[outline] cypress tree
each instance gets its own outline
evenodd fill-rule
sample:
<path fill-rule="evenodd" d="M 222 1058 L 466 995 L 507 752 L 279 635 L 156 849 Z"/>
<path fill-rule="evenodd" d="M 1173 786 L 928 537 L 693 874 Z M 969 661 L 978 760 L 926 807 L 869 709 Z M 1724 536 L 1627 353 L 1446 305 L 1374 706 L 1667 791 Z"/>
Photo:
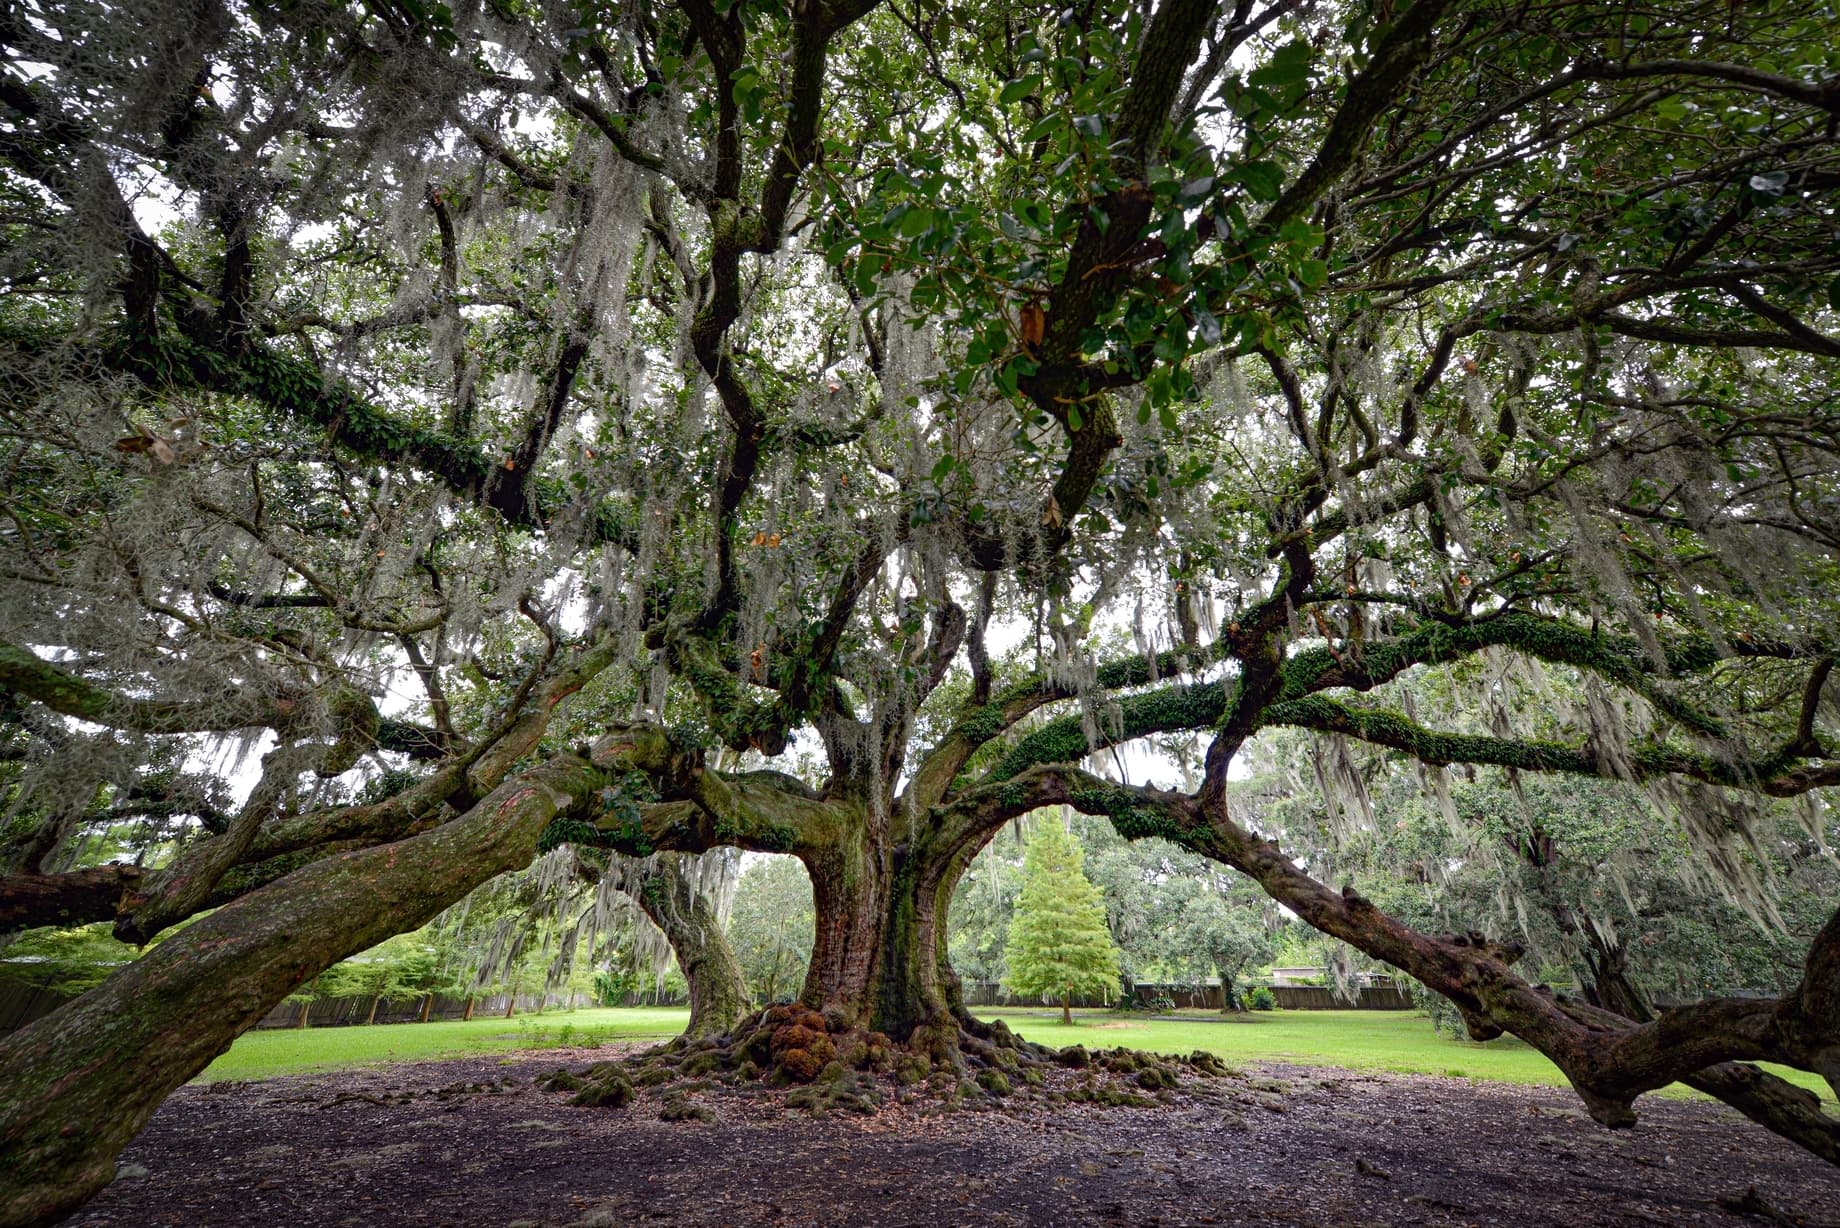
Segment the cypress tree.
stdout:
<path fill-rule="evenodd" d="M 1119 973 L 1117 949 L 1110 935 L 1101 893 L 1084 874 L 1082 849 L 1059 819 L 1050 819 L 1034 827 L 1024 858 L 1024 882 L 1010 927 L 1007 945 L 1008 985 L 1014 993 L 1060 996 L 1064 1023 L 1071 1023 L 1071 1001 L 1074 993 L 1110 993 L 1117 988 Z"/>

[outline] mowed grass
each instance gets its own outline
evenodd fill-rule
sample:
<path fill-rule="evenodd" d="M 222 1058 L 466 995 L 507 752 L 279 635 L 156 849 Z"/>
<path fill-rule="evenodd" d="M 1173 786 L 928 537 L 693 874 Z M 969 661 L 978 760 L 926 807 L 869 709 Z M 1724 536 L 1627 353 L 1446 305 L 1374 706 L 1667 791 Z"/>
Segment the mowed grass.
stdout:
<path fill-rule="evenodd" d="M 686 1008 L 617 1008 L 551 1012 L 538 1015 L 476 1017 L 469 1021 L 443 1021 L 381 1025 L 275 1029 L 247 1032 L 199 1076 L 197 1081 L 246 1080 L 536 1048 L 669 1039 L 682 1031 L 689 1015 Z"/>
<path fill-rule="evenodd" d="M 1175 1055 L 1205 1049 L 1231 1063 L 1269 1061 L 1564 1087 L 1564 1077 L 1542 1054 L 1512 1037 L 1480 1044 L 1441 1036 L 1416 1012 L 1334 1011 L 1257 1012 L 1230 1017 L 1198 1012 L 1180 1021 L 1136 1019 L 1096 1011 L 1076 1012 L 1074 1025 L 1063 1025 L 1055 1010 L 987 1009 L 976 1012 L 985 1019 L 1004 1019 L 1017 1034 L 1047 1046 L 1121 1047 Z M 442 1022 L 249 1031 L 199 1076 L 199 1081 L 243 1080 L 568 1045 L 663 1041 L 680 1033 L 689 1016 L 685 1008 L 614 1008 Z M 1833 1094 L 1817 1076 L 1771 1066 L 1776 1073 L 1831 1100 Z M 1696 1096 L 1678 1084 L 1662 1094 Z"/>
<path fill-rule="evenodd" d="M 1270 1061 L 1525 1084 L 1567 1086 L 1564 1076 L 1543 1054 L 1511 1036 L 1481 1043 L 1438 1035 L 1424 1016 L 1412 1011 L 1258 1011 L 1230 1017 L 1196 1013 L 1192 1021 L 1134 1020 L 1098 1011 L 1076 1012 L 1074 1025 L 1061 1024 L 1058 1010 L 985 1009 L 975 1012 L 987 1019 L 1003 1019 L 1021 1037 L 1056 1048 L 1078 1043 L 1090 1048 L 1124 1047 L 1166 1054 L 1186 1054 L 1202 1048 L 1228 1061 Z M 1832 1101 L 1832 1092 L 1818 1076 L 1773 1065 L 1765 1068 Z M 1693 1097 L 1699 1094 L 1676 1084 L 1661 1094 Z"/>

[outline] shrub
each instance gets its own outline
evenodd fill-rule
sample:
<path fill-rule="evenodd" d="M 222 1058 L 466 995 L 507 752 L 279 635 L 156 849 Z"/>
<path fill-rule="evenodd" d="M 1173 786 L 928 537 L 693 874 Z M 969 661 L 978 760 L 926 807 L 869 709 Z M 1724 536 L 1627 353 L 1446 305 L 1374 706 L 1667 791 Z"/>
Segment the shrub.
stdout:
<path fill-rule="evenodd" d="M 1278 1004 L 1270 987 L 1258 986 L 1249 991 L 1245 996 L 1245 1004 L 1247 1009 L 1257 1011 L 1267 1011 L 1274 1010 Z"/>
<path fill-rule="evenodd" d="M 1455 1039 L 1467 1039 L 1467 1029 L 1456 1007 L 1448 999 L 1426 988 L 1415 980 L 1405 979 L 1402 984 L 1410 1000 L 1430 1021 L 1435 1033 Z"/>

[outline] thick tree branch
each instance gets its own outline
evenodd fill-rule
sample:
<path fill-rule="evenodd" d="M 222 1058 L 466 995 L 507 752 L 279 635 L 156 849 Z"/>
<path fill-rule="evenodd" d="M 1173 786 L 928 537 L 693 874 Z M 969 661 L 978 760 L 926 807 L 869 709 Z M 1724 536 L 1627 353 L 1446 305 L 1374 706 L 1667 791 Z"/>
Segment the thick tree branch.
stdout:
<path fill-rule="evenodd" d="M 0 1217 L 10 1223 L 52 1222 L 113 1179 L 115 1157 L 170 1092 L 190 1079 L 287 995 L 333 963 L 425 922 L 491 876 L 529 864 L 545 826 L 584 803 L 598 774 L 583 761 L 563 756 L 506 782 L 462 816 L 412 840 L 321 860 L 218 910 L 108 978 L 100 987 L 0 1041 L 0 1064 L 11 1076 L 0 1097 L 0 1139 L 5 1139 L 10 1170 Z M 99 1067 L 92 1049 L 68 1043 L 72 1035 L 108 1037 L 108 1061 Z M 67 1129 L 78 1112 L 98 1130 Z"/>
<path fill-rule="evenodd" d="M 1605 776 L 1626 772 L 1636 781 L 1675 774 L 1719 786 L 1753 790 L 1775 797 L 1795 797 L 1814 789 L 1840 784 L 1840 763 L 1805 764 L 1791 744 L 1749 763 L 1720 760 L 1699 752 L 1653 744 L 1636 744 L 1613 765 L 1590 740 L 1577 746 L 1546 741 L 1439 732 L 1391 710 L 1355 707 L 1317 696 L 1272 704 L 1263 715 L 1263 724 L 1307 728 L 1322 732 L 1336 733 L 1410 754 L 1426 764 L 1486 764 L 1532 771 Z"/>
<path fill-rule="evenodd" d="M 110 864 L 62 873 L 0 876 L 0 934 L 44 926 L 75 926 L 114 919 L 123 896 L 137 887 L 145 873 L 138 865 Z"/>
<path fill-rule="evenodd" d="M 135 699 L 123 697 L 47 662 L 28 651 L 0 639 L 0 690 L 42 703 L 53 711 L 97 724 L 149 733 L 223 732 L 262 727 L 285 728 L 299 719 L 298 705 L 267 695 L 245 692 L 194 700 Z"/>
<path fill-rule="evenodd" d="M 1271 230 L 1307 211 L 1338 179 L 1354 166 L 1370 132 L 1379 119 L 1395 108 L 1408 80 L 1425 64 L 1434 45 L 1436 29 L 1451 6 L 1449 0 L 1415 0 L 1374 49 L 1367 65 L 1349 82 L 1341 104 L 1312 161 L 1263 216 L 1260 224 Z"/>

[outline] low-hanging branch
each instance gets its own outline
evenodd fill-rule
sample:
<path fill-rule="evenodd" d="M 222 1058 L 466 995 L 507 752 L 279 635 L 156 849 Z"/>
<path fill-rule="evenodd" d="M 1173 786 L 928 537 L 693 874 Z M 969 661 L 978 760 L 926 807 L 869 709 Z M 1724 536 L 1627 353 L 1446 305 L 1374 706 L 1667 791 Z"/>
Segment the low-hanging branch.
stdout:
<path fill-rule="evenodd" d="M 1125 838 L 1162 837 L 1244 872 L 1312 926 L 1404 971 L 1455 1002 L 1479 1040 L 1510 1031 L 1552 1058 L 1576 1088 L 1595 1119 L 1609 1126 L 1629 1126 L 1637 1119 L 1631 1105 L 1638 1095 L 1708 1071 L 1701 1084 L 1714 1094 L 1727 1090 L 1743 1110 L 1800 1142 L 1805 1136 L 1821 1155 L 1833 1151 L 1832 1128 L 1803 1101 L 1728 1072 L 1730 1063 L 1768 1059 L 1822 1074 L 1840 1088 L 1840 1015 L 1831 975 L 1840 956 L 1840 911 L 1835 914 L 1811 948 L 1802 985 L 1782 999 L 1716 999 L 1663 1012 L 1651 1023 L 1614 1022 L 1604 1013 L 1582 1015 L 1577 1005 L 1529 983 L 1510 971 L 1519 952 L 1473 935 L 1437 937 L 1414 931 L 1348 887 L 1337 893 L 1306 874 L 1277 847 L 1233 821 L 1209 789 L 1193 797 L 1089 778 L 1085 786 L 1068 789 L 1065 802 L 1086 813 L 1107 815 Z M 1064 765 L 1055 771 L 1073 776 L 1078 771 Z"/>

